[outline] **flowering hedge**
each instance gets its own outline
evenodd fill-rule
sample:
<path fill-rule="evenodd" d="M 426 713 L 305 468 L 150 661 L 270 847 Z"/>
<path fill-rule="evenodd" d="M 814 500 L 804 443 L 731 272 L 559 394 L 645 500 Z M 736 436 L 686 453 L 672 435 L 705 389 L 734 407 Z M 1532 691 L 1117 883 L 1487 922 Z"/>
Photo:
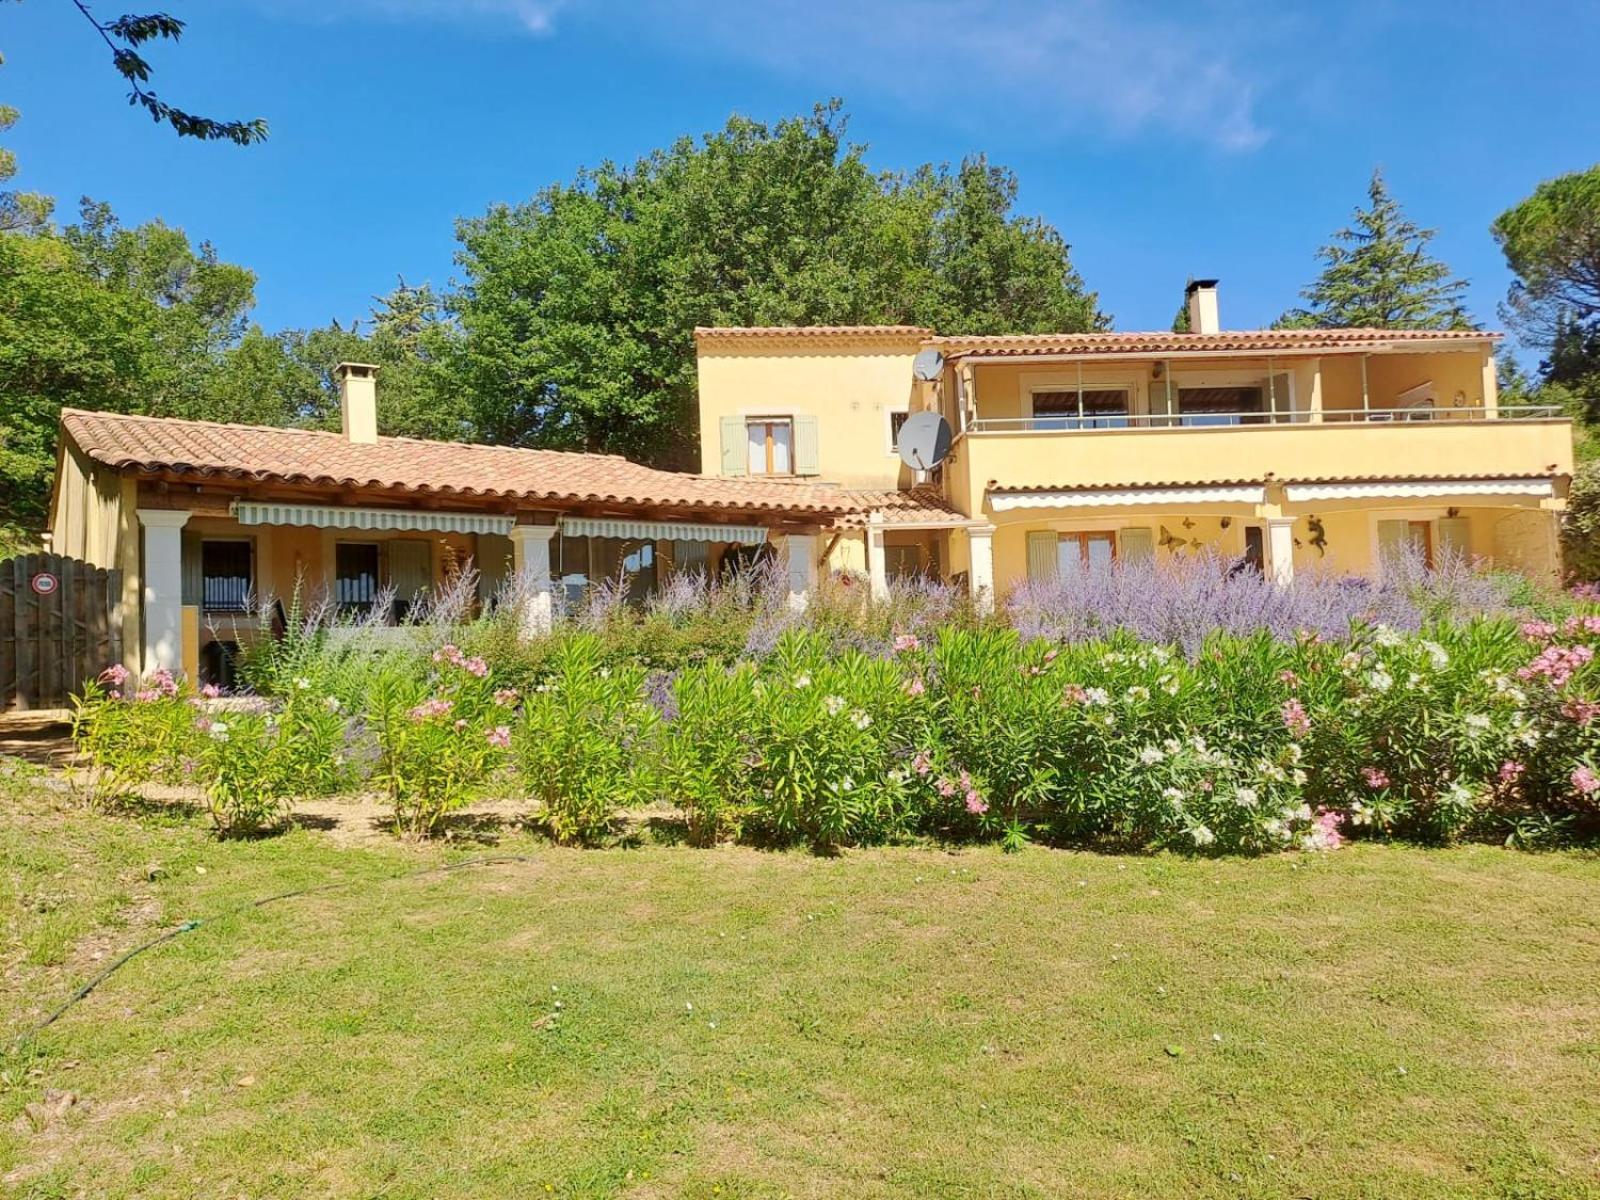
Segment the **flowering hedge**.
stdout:
<path fill-rule="evenodd" d="M 189 780 L 248 818 L 266 791 L 283 799 L 365 783 L 387 794 L 403 831 L 430 832 L 453 810 L 484 793 L 529 795 L 540 821 L 561 841 L 596 842 L 613 833 L 621 810 L 659 802 L 679 808 L 695 843 L 731 838 L 840 847 L 909 837 L 1248 853 L 1334 847 L 1350 836 L 1391 836 L 1434 842 L 1482 836 L 1535 846 L 1600 834 L 1600 617 L 1578 614 L 1557 622 L 1490 619 L 1435 624 L 1417 633 L 1357 623 L 1346 636 L 1213 633 L 1185 651 L 1119 631 L 1099 639 L 1057 641 L 1009 628 L 952 623 L 932 633 L 901 631 L 879 652 L 847 647 L 824 632 L 786 629 L 762 659 L 663 671 L 609 664 L 597 634 L 564 634 L 535 681 L 501 679 L 490 661 L 447 644 L 427 654 L 384 657 L 371 671 L 296 682 L 248 716 L 248 725 L 162 675 L 140 684 L 111 674 L 84 699 L 79 735 L 111 790 L 147 779 Z M 242 738 L 253 757 L 235 762 Z"/>

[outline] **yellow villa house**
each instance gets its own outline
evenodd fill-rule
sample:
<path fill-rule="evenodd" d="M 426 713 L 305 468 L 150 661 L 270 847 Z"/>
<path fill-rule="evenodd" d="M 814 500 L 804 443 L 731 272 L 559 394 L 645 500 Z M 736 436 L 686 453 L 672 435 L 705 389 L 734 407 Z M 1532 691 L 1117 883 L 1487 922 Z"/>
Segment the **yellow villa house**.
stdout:
<path fill-rule="evenodd" d="M 1552 411 L 1498 404 L 1491 333 L 1358 330 L 1220 331 L 1214 283 L 1190 286 L 1191 332 L 949 337 L 916 327 L 697 328 L 702 472 L 660 472 L 616 457 L 378 437 L 376 368 L 341 366 L 342 432 L 291 430 L 66 410 L 48 532 L 52 552 L 121 571 L 123 643 L 130 670 L 180 669 L 206 679 L 225 678 L 231 641 L 260 635 L 255 601 L 305 585 L 343 609 L 401 623 L 414 603 L 470 561 L 485 605 L 516 575 L 515 601 L 530 632 L 547 624 L 555 607 L 598 580 L 620 579 L 640 598 L 675 571 L 713 571 L 762 553 L 781 557 L 793 603 L 803 604 L 823 571 L 858 572 L 878 595 L 896 578 L 920 574 L 964 581 L 986 607 L 1017 583 L 1113 562 L 1212 551 L 1290 585 L 1297 571 L 1379 572 L 1386 548 L 1409 544 L 1431 558 L 1452 552 L 1545 575 L 1559 570 L 1558 526 L 1572 469 L 1571 423 Z M 938 413 L 949 427 L 949 454 L 923 471 L 906 467 L 897 447 L 905 421 L 916 412 Z"/>

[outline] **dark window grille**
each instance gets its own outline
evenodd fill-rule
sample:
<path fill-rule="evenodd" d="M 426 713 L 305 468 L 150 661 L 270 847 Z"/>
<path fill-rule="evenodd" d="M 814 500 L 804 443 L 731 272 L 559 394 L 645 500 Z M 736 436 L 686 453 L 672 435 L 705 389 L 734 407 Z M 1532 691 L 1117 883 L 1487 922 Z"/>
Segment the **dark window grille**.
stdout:
<path fill-rule="evenodd" d="M 336 544 L 335 600 L 341 610 L 363 612 L 369 610 L 375 601 L 379 590 L 379 547 L 374 544 L 352 543 Z"/>
<path fill-rule="evenodd" d="M 252 568 L 252 545 L 247 541 L 222 541 L 204 540 L 201 547 L 202 609 L 213 612 L 247 612 L 253 587 Z"/>

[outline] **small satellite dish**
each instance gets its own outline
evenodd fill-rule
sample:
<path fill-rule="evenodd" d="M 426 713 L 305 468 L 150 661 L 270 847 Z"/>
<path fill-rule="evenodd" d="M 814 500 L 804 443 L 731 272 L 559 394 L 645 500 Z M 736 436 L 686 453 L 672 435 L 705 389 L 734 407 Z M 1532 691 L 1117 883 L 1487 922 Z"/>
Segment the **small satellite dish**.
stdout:
<path fill-rule="evenodd" d="M 929 348 L 918 352 L 913 361 L 913 370 L 915 378 L 921 381 L 937 381 L 942 375 L 945 360 L 939 351 Z"/>
<path fill-rule="evenodd" d="M 940 414 L 930 411 L 912 413 L 901 426 L 898 441 L 899 454 L 904 464 L 915 470 L 926 471 L 938 466 L 949 454 L 952 436 L 949 424 Z"/>

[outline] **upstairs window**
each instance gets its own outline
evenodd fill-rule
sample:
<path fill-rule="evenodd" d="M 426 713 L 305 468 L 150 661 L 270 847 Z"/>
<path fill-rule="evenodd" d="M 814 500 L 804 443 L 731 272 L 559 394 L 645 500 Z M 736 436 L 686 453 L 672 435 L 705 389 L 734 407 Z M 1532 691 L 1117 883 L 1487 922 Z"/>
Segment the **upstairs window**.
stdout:
<path fill-rule="evenodd" d="M 1130 392 L 1125 388 L 1087 387 L 1082 388 L 1032 392 L 1034 427 L 1040 429 L 1126 428 L 1128 424 Z"/>
<path fill-rule="evenodd" d="M 1264 423 L 1267 418 L 1262 389 L 1258 387 L 1183 387 L 1176 391 L 1181 424 L 1185 426 L 1208 426 Z"/>
<path fill-rule="evenodd" d="M 888 412 L 889 432 L 889 454 L 897 454 L 899 450 L 899 440 L 901 431 L 911 413 L 903 411 L 892 411 Z"/>
<path fill-rule="evenodd" d="M 793 440 L 793 422 L 787 418 L 751 418 L 746 421 L 747 447 L 747 471 L 753 475 L 788 475 L 794 473 Z"/>

